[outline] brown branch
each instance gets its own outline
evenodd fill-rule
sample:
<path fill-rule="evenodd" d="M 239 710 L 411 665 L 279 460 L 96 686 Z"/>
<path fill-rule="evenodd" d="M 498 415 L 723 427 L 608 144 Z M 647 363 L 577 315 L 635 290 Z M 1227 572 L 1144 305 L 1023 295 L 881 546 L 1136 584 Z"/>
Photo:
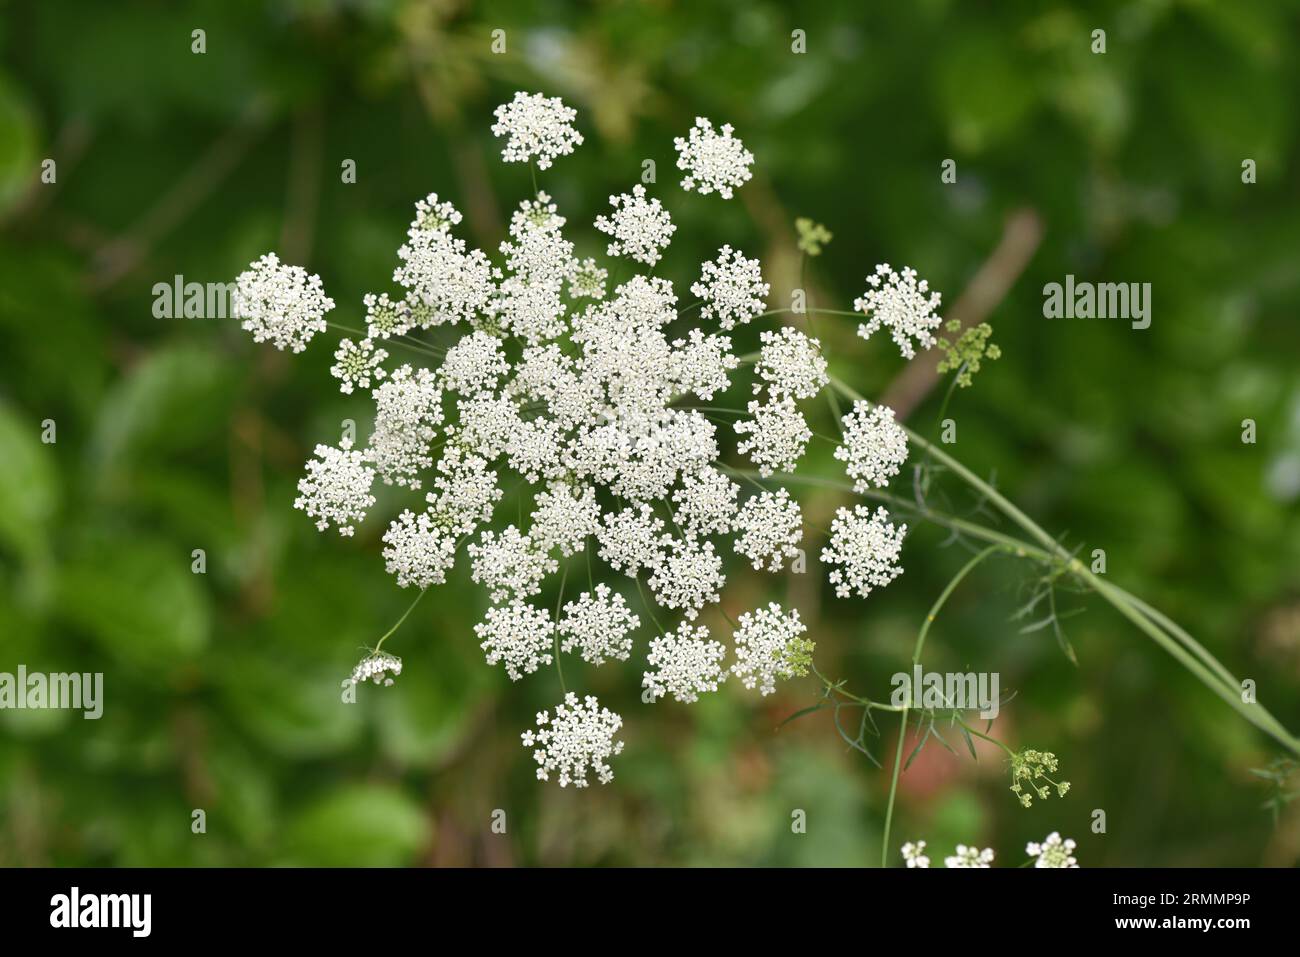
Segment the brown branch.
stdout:
<path fill-rule="evenodd" d="M 1043 224 L 1037 212 L 1027 207 L 1012 213 L 1006 220 L 1001 238 L 996 248 L 975 274 L 951 309 L 946 312 L 946 319 L 959 319 L 965 329 L 984 321 L 1002 301 L 1028 265 L 1042 240 Z M 936 361 L 912 361 L 886 388 L 880 401 L 894 410 L 898 419 L 906 419 L 926 397 L 940 380 Z"/>

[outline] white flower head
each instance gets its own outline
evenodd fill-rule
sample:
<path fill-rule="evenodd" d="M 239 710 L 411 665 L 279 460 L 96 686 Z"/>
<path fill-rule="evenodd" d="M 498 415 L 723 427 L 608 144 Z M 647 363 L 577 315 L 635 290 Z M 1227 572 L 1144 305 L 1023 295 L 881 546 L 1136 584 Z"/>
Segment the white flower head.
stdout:
<path fill-rule="evenodd" d="M 1026 847 L 1026 853 L 1035 859 L 1034 868 L 1078 868 L 1078 863 L 1073 854 L 1077 843 L 1072 839 L 1063 840 L 1058 832 L 1051 832 L 1043 842 L 1029 842 Z"/>
<path fill-rule="evenodd" d="M 670 539 L 662 561 L 657 565 L 649 579 L 648 584 L 658 603 L 670 609 L 681 610 L 687 620 L 693 620 L 705 605 L 719 600 L 725 577 L 721 571 L 721 557 L 717 555 L 712 542 L 688 538 L 684 539 Z"/>
<path fill-rule="evenodd" d="M 316 520 L 317 529 L 324 531 L 332 524 L 338 525 L 339 535 L 353 536 L 355 522 L 360 522 L 376 500 L 371 491 L 375 477 L 375 469 L 366 464 L 362 452 L 351 449 L 351 442 L 345 439 L 338 448 L 319 444 L 315 448 L 315 458 L 306 463 L 306 473 L 298 482 L 298 496 L 293 506 Z"/>
<path fill-rule="evenodd" d="M 402 672 L 402 663 L 400 658 L 384 652 L 374 651 L 358 663 L 349 677 L 342 682 L 342 687 L 355 686 L 368 680 L 377 685 L 390 686 L 394 685 L 394 678 Z"/>
<path fill-rule="evenodd" d="M 855 402 L 853 409 L 843 417 L 843 443 L 834 450 L 834 458 L 846 463 L 846 472 L 854 481 L 854 490 L 859 493 L 867 492 L 872 486 L 884 487 L 899 471 L 908 454 L 907 433 L 896 423 L 894 411 L 890 407 L 860 400 Z"/>
<path fill-rule="evenodd" d="M 700 471 L 683 475 L 682 488 L 673 492 L 676 519 L 690 534 L 703 535 L 725 533 L 731 528 L 732 517 L 736 514 L 739 485 L 711 466 L 706 466 Z"/>
<path fill-rule="evenodd" d="M 785 613 L 779 604 L 773 603 L 740 616 L 734 638 L 736 661 L 730 668 L 748 690 L 756 688 L 765 696 L 774 693 L 776 679 L 786 679 L 806 674 L 811 661 L 812 642 L 803 637 L 807 629 L 796 610 Z"/>
<path fill-rule="evenodd" d="M 558 569 L 558 562 L 551 558 L 526 535 L 522 535 L 515 526 L 511 525 L 499 534 L 492 530 L 483 530 L 478 543 L 472 543 L 466 548 L 472 560 L 472 580 L 489 588 L 491 600 L 495 602 L 511 597 L 518 599 L 530 597 L 539 591 L 544 577 Z"/>
<path fill-rule="evenodd" d="M 785 488 L 774 491 L 766 490 L 745 500 L 734 520 L 735 537 L 733 544 L 735 552 L 750 560 L 754 570 L 780 571 L 786 559 L 798 557 L 803 535 L 803 519 L 798 502 L 791 497 Z"/>
<path fill-rule="evenodd" d="M 335 364 L 330 368 L 330 373 L 340 380 L 340 391 L 345 394 L 351 394 L 355 387 L 370 389 L 372 377 L 377 381 L 383 378 L 387 372 L 380 364 L 388 358 L 388 353 L 382 349 L 375 349 L 372 339 L 366 338 L 357 343 L 348 338 L 343 338 L 335 353 Z"/>
<path fill-rule="evenodd" d="M 431 464 L 430 446 L 443 419 L 441 404 L 442 394 L 435 375 L 431 370 L 403 365 L 373 391 L 376 409 L 374 427 L 366 452 L 384 483 L 419 489 L 421 483 L 417 474 Z"/>
<path fill-rule="evenodd" d="M 873 275 L 867 277 L 868 289 L 854 303 L 854 309 L 864 313 L 869 319 L 858 328 L 858 335 L 867 340 L 877 330 L 886 327 L 905 358 L 912 359 L 915 353 L 913 338 L 924 350 L 933 347 L 936 342 L 933 332 L 944 322 L 937 312 L 941 304 L 941 294 L 929 289 L 928 280 L 919 280 L 916 270 L 905 267 L 900 275 L 887 264 L 880 264 Z"/>
<path fill-rule="evenodd" d="M 874 587 L 884 587 L 904 571 L 897 563 L 907 525 L 895 526 L 889 522 L 888 511 L 879 506 L 874 514 L 865 505 L 856 505 L 852 511 L 844 507 L 839 508 L 832 523 L 830 542 L 821 554 L 821 562 L 838 566 L 829 571 L 828 578 L 838 597 L 845 598 L 855 592 L 865 599 Z"/>
<path fill-rule="evenodd" d="M 759 259 L 748 259 L 740 252 L 724 244 L 715 260 L 703 263 L 701 267 L 701 278 L 691 286 L 691 292 L 703 301 L 699 314 L 705 319 L 716 319 L 723 330 L 731 331 L 737 325 L 745 325 L 764 311 L 766 298 L 770 292 L 770 284 L 762 280 L 761 265 Z"/>
<path fill-rule="evenodd" d="M 544 549 L 558 548 L 562 555 L 569 556 L 581 550 L 587 538 L 599 533 L 601 516 L 594 489 L 590 486 L 574 487 L 558 481 L 537 496 L 529 537 Z"/>
<path fill-rule="evenodd" d="M 595 222 L 595 228 L 611 237 L 607 250 L 609 256 L 625 256 L 648 266 L 654 266 L 662 257 L 662 251 L 667 247 L 676 228 L 669 215 L 657 198 L 647 199 L 645 187 L 636 183 L 631 194 L 625 193 L 609 197 L 609 203 L 615 210 L 610 216 L 600 215 Z"/>
<path fill-rule="evenodd" d="M 523 746 L 534 749 L 533 756 L 538 765 L 537 778 L 544 781 L 549 780 L 552 773 L 558 773 L 561 788 L 571 784 L 579 788 L 589 787 L 588 772 L 594 772 L 599 783 L 606 784 L 613 780 L 613 773 L 608 763 L 609 758 L 622 752 L 624 742 L 613 739 L 622 726 L 622 718 L 612 711 L 600 707 L 597 699 L 590 695 L 582 702 L 571 692 L 566 694 L 564 703 L 556 707 L 554 719 L 545 711 L 536 715 L 537 731 L 524 731 L 521 736 Z"/>
<path fill-rule="evenodd" d="M 366 322 L 368 339 L 387 339 L 404 335 L 411 330 L 413 320 L 411 306 L 405 299 L 395 302 L 386 294 L 367 294 L 362 299 L 367 311 Z"/>
<path fill-rule="evenodd" d="M 944 858 L 945 868 L 969 868 L 986 869 L 991 867 L 995 855 L 992 849 L 980 849 L 976 847 L 957 844 L 955 855 Z"/>
<path fill-rule="evenodd" d="M 737 451 L 742 455 L 747 454 L 758 468 L 762 476 L 767 477 L 776 472 L 789 472 L 793 470 L 812 436 L 804 418 L 792 399 L 788 396 L 783 399 L 761 403 L 751 400 L 747 407 L 751 420 L 739 420 L 733 427 L 737 433 L 749 437 L 737 444 Z"/>
<path fill-rule="evenodd" d="M 447 351 L 438 373 L 444 388 L 466 395 L 474 395 L 481 391 L 494 389 L 501 378 L 510 370 L 499 338 L 485 331 L 478 330 L 465 335 Z"/>
<path fill-rule="evenodd" d="M 548 169 L 555 157 L 572 154 L 575 146 L 583 144 L 583 137 L 572 125 L 577 115 L 575 110 L 565 105 L 559 97 L 547 98 L 540 94 L 516 92 L 511 102 L 497 106 L 494 112 L 497 120 L 490 129 L 496 137 L 508 137 L 501 155 L 506 162 L 528 162 L 535 159 L 538 170 Z"/>
<path fill-rule="evenodd" d="M 583 591 L 577 600 L 566 603 L 557 627 L 561 642 L 561 650 L 566 653 L 576 649 L 584 660 L 593 665 L 603 665 L 608 658 L 627 660 L 632 648 L 631 634 L 640 624 L 639 617 L 630 611 L 622 595 L 613 592 L 606 584 L 596 584 L 594 593 Z"/>
<path fill-rule="evenodd" d="M 408 509 L 403 511 L 390 525 L 382 538 L 385 547 L 383 553 L 387 572 L 396 576 L 398 585 L 403 588 L 413 585 L 421 589 L 445 582 L 446 572 L 454 565 L 456 549 L 456 535 L 437 524 L 433 515 L 426 511 L 417 515 Z"/>
<path fill-rule="evenodd" d="M 756 380 L 753 384 L 753 392 L 758 393 L 765 382 L 773 397 L 814 398 L 829 382 L 826 359 L 822 356 L 819 340 L 807 336 L 790 326 L 783 326 L 777 331 L 764 330 L 760 335 L 762 345 L 756 369 Z"/>
<path fill-rule="evenodd" d="M 270 341 L 278 350 L 288 348 L 295 353 L 302 352 L 313 336 L 328 327 L 323 315 L 334 308 L 335 302 L 324 294 L 320 276 L 309 274 L 301 267 L 280 263 L 276 253 L 268 253 L 252 263 L 237 277 L 233 306 L 234 317 L 242 320 L 242 328 L 253 333 L 254 342 Z"/>
<path fill-rule="evenodd" d="M 930 858 L 923 853 L 926 846 L 926 841 L 910 842 L 903 845 L 901 852 L 908 868 L 928 868 L 930 864 Z"/>
<path fill-rule="evenodd" d="M 523 675 L 535 672 L 540 665 L 552 664 L 553 621 L 546 611 L 517 600 L 507 605 L 489 608 L 485 621 L 475 626 L 475 633 L 482 641 L 480 647 L 484 650 L 487 663 L 493 665 L 502 662 L 511 681 L 520 680 Z"/>
<path fill-rule="evenodd" d="M 677 167 L 687 173 L 680 183 L 684 190 L 708 194 L 716 191 L 724 199 L 732 199 L 733 189 L 748 181 L 753 176 L 749 168 L 754 160 L 753 154 L 745 148 L 741 140 L 733 135 L 734 129 L 731 124 L 723 124 L 719 135 L 708 118 L 698 117 L 687 138 L 677 137 L 673 141 L 678 154 Z"/>
<path fill-rule="evenodd" d="M 651 641 L 647 662 L 653 668 L 644 672 L 642 684 L 653 700 L 669 694 L 682 703 L 694 703 L 702 693 L 715 691 L 726 679 L 728 672 L 721 668 L 725 650 L 721 643 L 709 639 L 708 629 L 702 625 L 694 627 L 683 620 L 676 630 Z"/>

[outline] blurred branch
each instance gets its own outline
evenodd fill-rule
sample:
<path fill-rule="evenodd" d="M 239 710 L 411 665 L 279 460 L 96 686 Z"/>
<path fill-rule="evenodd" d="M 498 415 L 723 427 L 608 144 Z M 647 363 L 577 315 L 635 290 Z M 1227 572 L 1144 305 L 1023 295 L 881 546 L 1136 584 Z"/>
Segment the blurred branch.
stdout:
<path fill-rule="evenodd" d="M 1030 208 L 1021 208 L 1007 217 L 999 244 L 981 266 L 951 309 L 947 311 L 946 318 L 960 320 L 963 330 L 984 321 L 1002 301 L 1028 265 L 1042 240 L 1043 224 L 1037 212 Z M 906 419 L 925 398 L 941 379 L 935 363 L 913 361 L 887 386 L 880 400 L 881 404 L 891 407 L 899 420 Z"/>
<path fill-rule="evenodd" d="M 93 138 L 93 130 L 89 122 L 83 118 L 75 117 L 63 124 L 55 138 L 49 156 L 56 161 L 58 172 L 65 178 L 49 184 L 42 182 L 40 168 L 33 172 L 23 194 L 0 220 L 0 228 L 7 227 L 18 221 L 32 216 L 37 213 L 53 199 L 70 170 L 74 168 Z"/>
<path fill-rule="evenodd" d="M 111 240 L 94 254 L 92 272 L 87 281 L 92 292 L 103 292 L 140 266 L 160 239 L 185 220 L 225 179 L 243 157 L 265 126 L 268 113 L 262 101 L 257 101 L 246 110 L 242 121 L 217 140 L 165 194 L 139 219 L 120 235 Z"/>
<path fill-rule="evenodd" d="M 285 216 L 280 239 L 281 256 L 289 263 L 304 263 L 309 259 L 313 243 L 319 204 L 322 157 L 323 120 L 319 105 L 301 110 L 294 118 Z"/>

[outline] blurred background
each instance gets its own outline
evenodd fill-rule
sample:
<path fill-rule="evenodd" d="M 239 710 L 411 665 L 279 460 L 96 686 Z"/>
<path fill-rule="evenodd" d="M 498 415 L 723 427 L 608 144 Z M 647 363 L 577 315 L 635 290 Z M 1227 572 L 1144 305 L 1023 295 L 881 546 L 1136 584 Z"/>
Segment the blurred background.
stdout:
<path fill-rule="evenodd" d="M 394 688 L 361 687 L 356 705 L 341 705 L 338 682 L 411 601 L 384 572 L 378 537 L 406 499 L 386 493 L 353 540 L 321 535 L 291 504 L 305 457 L 351 416 L 367 435 L 366 401 L 341 396 L 329 374 L 336 331 L 295 357 L 256 344 L 231 321 L 154 318 L 155 283 L 228 281 L 267 249 L 322 275 L 338 324 L 361 326 L 363 293 L 386 290 L 413 201 L 434 190 L 466 212 L 461 235 L 494 249 L 512 207 L 530 191 L 528 169 L 500 163 L 491 110 L 518 89 L 558 95 L 577 109 L 587 144 L 543 175 L 584 255 L 602 252 L 588 223 L 653 160 L 678 230 L 661 271 L 685 287 L 724 241 L 762 257 L 778 303 L 799 283 L 793 218 L 808 215 L 835 233 L 806 280 L 819 306 L 848 309 L 877 262 L 914 265 L 964 318 L 987 318 L 1003 353 L 953 398 L 957 455 L 1070 545 L 1106 549 L 1109 578 L 1166 611 L 1245 678 L 1284 725 L 1300 730 L 1300 195 L 1296 132 L 1300 12 L 1294 2 L 970 3 L 731 3 L 186 2 L 0 3 L 0 670 L 104 672 L 103 719 L 56 711 L 0 711 L 0 865 L 875 865 L 889 776 L 842 742 L 827 712 L 778 725 L 820 695 L 816 678 L 794 679 L 763 700 L 733 683 L 694 706 L 640 703 L 638 661 L 566 671 L 626 719 L 615 784 L 578 791 L 538 783 L 518 734 L 561 695 L 552 670 L 513 684 L 484 663 L 472 631 L 488 601 L 460 566 L 385 645 L 406 663 Z M 1055 751 L 1072 793 L 1021 809 L 997 752 L 953 755 L 930 743 L 903 777 L 892 843 L 925 837 L 937 861 L 958 841 L 993 847 L 1006 865 L 1053 829 L 1077 840 L 1082 865 L 1286 865 L 1300 860 L 1300 817 L 1256 775 L 1279 751 L 1097 598 L 1060 595 L 1077 668 L 1048 631 L 1019 633 L 1027 566 L 985 563 L 958 590 L 926 643 L 930 670 L 998 670 L 1009 702 L 994 731 L 1011 745 Z M 758 576 L 734 565 L 725 601 L 735 610 L 791 599 L 810 624 L 819 669 L 858 693 L 885 698 L 929 605 L 967 555 L 924 526 L 908 537 L 902 578 L 867 601 L 835 601 L 819 575 Z M 869 395 L 896 398 L 917 429 L 932 430 L 944 389 L 932 387 L 933 352 L 906 373 L 895 348 L 829 316 L 818 322 L 836 373 Z M 732 124 L 756 157 L 755 177 L 730 204 L 678 190 L 672 143 L 700 115 Z M 1042 318 L 1042 287 L 1071 273 L 1081 280 L 1152 283 L 1152 325 Z M 809 521 L 828 526 L 838 492 L 802 489 Z M 888 767 L 898 726 L 884 722 L 871 750 Z M 818 431 L 834 429 L 822 404 L 809 405 Z M 206 575 L 190 572 L 194 548 L 207 551 Z M 193 809 L 206 811 L 206 834 L 191 833 Z M 38 179 L 45 158 L 57 161 L 55 183 Z M 816 445 L 810 471 L 836 467 Z M 1106 811 L 1106 834 L 1091 832 L 1094 808 Z M 1245 418 L 1257 422 L 1257 443 L 1240 440 Z M 976 504 L 949 485 L 953 509 Z"/>

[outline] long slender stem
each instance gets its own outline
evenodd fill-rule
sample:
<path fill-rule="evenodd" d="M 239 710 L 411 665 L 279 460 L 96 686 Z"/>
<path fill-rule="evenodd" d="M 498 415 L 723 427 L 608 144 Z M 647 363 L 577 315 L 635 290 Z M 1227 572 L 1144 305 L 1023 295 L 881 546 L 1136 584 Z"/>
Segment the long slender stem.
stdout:
<path fill-rule="evenodd" d="M 919 630 L 912 657 L 912 665 L 918 665 L 930 627 L 941 609 L 958 585 L 977 565 L 994 552 L 1004 550 L 1007 546 L 994 544 L 987 547 L 975 555 L 962 567 L 938 596 Z M 887 866 L 892 819 L 901 767 L 901 760 L 911 701 L 909 695 L 909 700 L 905 701 L 901 712 L 900 731 L 891 781 L 882 840 L 882 867 Z"/>
<path fill-rule="evenodd" d="M 911 429 L 903 426 L 911 441 L 923 449 L 978 492 L 1037 541 L 1052 560 L 1059 562 L 1169 653 L 1245 719 L 1294 753 L 1300 756 L 1300 741 L 1274 718 L 1261 704 L 1243 702 L 1239 687 L 1231 679 L 1231 673 L 1207 650 L 1166 618 L 1147 606 L 1138 604 L 1133 596 L 1097 576 L 1005 497 L 961 463 Z M 860 394 L 839 380 L 832 378 L 831 385 L 849 398 L 861 399 Z"/>
<path fill-rule="evenodd" d="M 385 640 L 398 630 L 422 599 L 427 590 L 427 588 L 421 590 L 402 616 L 399 619 L 377 642 L 373 650 L 378 654 Z"/>

